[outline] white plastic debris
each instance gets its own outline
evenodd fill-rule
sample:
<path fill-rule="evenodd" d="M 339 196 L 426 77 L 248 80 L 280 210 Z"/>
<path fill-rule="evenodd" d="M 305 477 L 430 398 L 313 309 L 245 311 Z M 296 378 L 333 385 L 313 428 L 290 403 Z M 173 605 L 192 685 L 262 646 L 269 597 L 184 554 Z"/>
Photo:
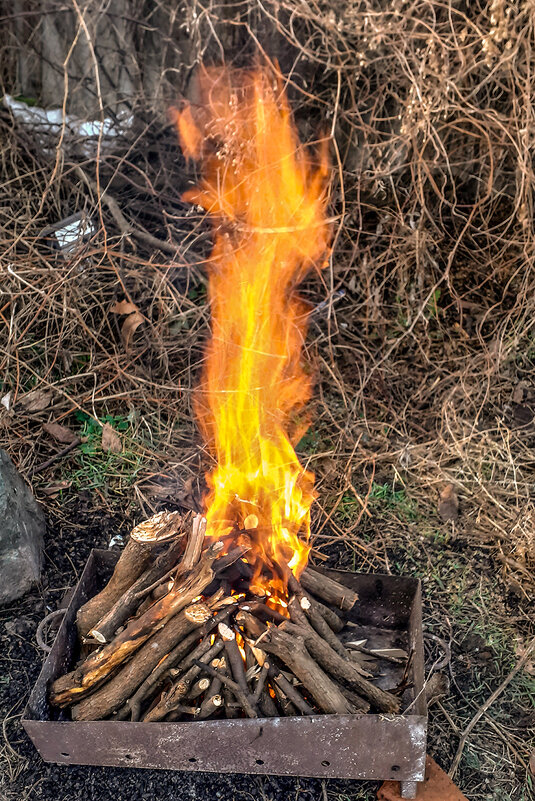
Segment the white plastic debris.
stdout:
<path fill-rule="evenodd" d="M 77 250 L 83 242 L 95 234 L 97 228 L 89 216 L 83 211 L 75 214 L 48 227 L 41 232 L 41 237 L 47 240 L 51 246 L 61 251 L 65 256 Z"/>
<path fill-rule="evenodd" d="M 120 547 L 124 545 L 124 537 L 121 535 L 114 535 L 111 539 L 108 545 L 108 549 L 119 546 Z"/>
<path fill-rule="evenodd" d="M 52 153 L 58 142 L 63 131 L 63 144 L 72 144 L 74 140 L 80 147 L 83 153 L 88 156 L 94 155 L 100 138 L 102 148 L 107 149 L 113 141 L 131 127 L 133 119 L 132 114 L 120 113 L 117 117 L 117 121 L 107 117 L 102 120 L 85 121 L 70 115 L 64 115 L 62 109 L 43 109 L 37 106 L 31 106 L 8 95 L 3 96 L 3 105 L 10 110 L 17 122 L 31 130 L 36 140 L 47 154 Z"/>

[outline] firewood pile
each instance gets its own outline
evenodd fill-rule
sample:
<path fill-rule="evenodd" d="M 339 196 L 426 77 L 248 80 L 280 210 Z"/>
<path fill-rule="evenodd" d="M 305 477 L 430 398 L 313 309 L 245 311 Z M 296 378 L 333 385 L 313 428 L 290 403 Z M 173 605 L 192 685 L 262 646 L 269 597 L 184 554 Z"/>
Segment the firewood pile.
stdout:
<path fill-rule="evenodd" d="M 134 529 L 105 588 L 80 607 L 77 617 L 81 659 L 72 671 L 56 679 L 50 687 L 49 701 L 53 707 L 69 708 L 73 720 L 114 720 L 151 721 L 202 720 L 219 717 L 268 717 L 328 713 L 346 714 L 370 712 L 398 713 L 400 698 L 372 683 L 373 676 L 362 666 L 362 653 L 343 644 L 339 636 L 358 597 L 350 589 L 307 566 L 298 581 L 289 570 L 274 564 L 265 567 L 284 579 L 288 600 L 275 599 L 251 583 L 252 569 L 246 555 L 254 546 L 256 531 L 247 529 L 224 541 L 211 541 L 205 534 L 206 521 L 199 514 L 190 519 L 177 512 L 162 512 Z"/>

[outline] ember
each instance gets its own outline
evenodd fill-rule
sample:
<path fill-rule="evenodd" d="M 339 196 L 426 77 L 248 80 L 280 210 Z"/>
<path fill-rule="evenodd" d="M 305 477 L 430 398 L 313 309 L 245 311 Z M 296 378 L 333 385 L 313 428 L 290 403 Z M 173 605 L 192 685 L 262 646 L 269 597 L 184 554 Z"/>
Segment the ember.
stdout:
<path fill-rule="evenodd" d="M 209 475 L 205 515 L 188 519 L 175 512 L 163 512 L 135 528 L 106 587 L 81 607 L 77 619 L 83 658 L 74 670 L 51 683 L 50 702 L 57 707 L 71 707 L 74 720 L 116 719 L 152 721 L 246 716 L 250 718 L 337 713 L 400 711 L 400 698 L 373 683 L 359 653 L 343 644 L 340 634 L 358 596 L 350 589 L 306 566 L 309 550 L 309 520 L 314 478 L 300 464 L 292 444 L 304 431 L 297 415 L 310 395 L 310 379 L 301 362 L 307 312 L 295 293 L 296 286 L 311 270 L 320 268 L 328 250 L 328 229 L 325 212 L 326 151 L 321 149 L 316 169 L 298 142 L 282 87 L 265 73 L 206 70 L 200 81 L 204 103 L 195 110 L 189 106 L 176 116 L 184 153 L 202 162 L 203 181 L 186 198 L 203 206 L 213 218 L 216 238 L 209 271 L 213 331 L 196 405 L 201 427 L 215 457 L 215 467 Z"/>

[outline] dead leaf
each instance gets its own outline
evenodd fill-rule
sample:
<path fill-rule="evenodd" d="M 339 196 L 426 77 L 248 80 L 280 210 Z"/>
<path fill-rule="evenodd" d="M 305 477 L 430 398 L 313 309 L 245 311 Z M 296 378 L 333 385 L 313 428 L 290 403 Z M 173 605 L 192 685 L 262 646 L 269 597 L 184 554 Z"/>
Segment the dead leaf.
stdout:
<path fill-rule="evenodd" d="M 437 672 L 432 674 L 425 686 L 425 694 L 427 705 L 428 707 L 448 696 L 450 688 L 450 682 L 446 673 Z"/>
<path fill-rule="evenodd" d="M 28 392 L 18 400 L 20 404 L 26 412 L 35 412 L 44 410 L 49 406 L 52 398 L 52 392 L 50 391 L 39 389 Z"/>
<path fill-rule="evenodd" d="M 456 521 L 459 515 L 459 501 L 453 484 L 449 484 L 445 486 L 440 495 L 440 500 L 438 506 L 438 512 L 443 522 Z"/>
<path fill-rule="evenodd" d="M 49 497 L 53 498 L 58 496 L 62 490 L 68 489 L 72 485 L 72 481 L 68 480 L 63 480 L 49 486 L 42 488 L 42 492 Z"/>
<path fill-rule="evenodd" d="M 535 654 L 533 657 L 528 658 L 523 667 L 524 672 L 531 676 L 535 676 Z M 518 638 L 515 649 L 515 654 L 519 660 L 525 657 L 527 648 L 522 641 Z"/>
<path fill-rule="evenodd" d="M 535 415 L 534 411 L 529 405 L 513 403 L 512 405 L 513 417 L 514 423 L 519 426 L 523 426 L 527 425 L 532 422 Z"/>
<path fill-rule="evenodd" d="M 113 306 L 110 311 L 113 313 L 123 315 L 129 315 L 135 312 L 138 312 L 138 309 L 136 305 L 126 300 L 122 300 L 116 302 Z"/>
<path fill-rule="evenodd" d="M 121 330 L 121 336 L 126 350 L 128 350 L 133 335 L 136 330 L 144 321 L 143 316 L 138 312 L 134 312 L 126 317 Z"/>
<path fill-rule="evenodd" d="M 514 403 L 521 404 L 523 400 L 524 396 L 524 388 L 522 383 L 518 383 L 513 392 L 512 399 Z"/>
<path fill-rule="evenodd" d="M 106 452 L 118 453 L 122 453 L 122 445 L 119 437 L 112 427 L 109 423 L 105 423 L 102 430 L 102 440 L 101 442 L 102 450 Z"/>
<path fill-rule="evenodd" d="M 531 753 L 529 761 L 529 769 L 533 777 L 534 776 L 535 778 L 535 748 Z"/>
<path fill-rule="evenodd" d="M 44 423 L 42 426 L 43 431 L 59 442 L 65 444 L 71 444 L 77 436 L 68 428 L 57 423 L 52 422 L 50 423 Z"/>

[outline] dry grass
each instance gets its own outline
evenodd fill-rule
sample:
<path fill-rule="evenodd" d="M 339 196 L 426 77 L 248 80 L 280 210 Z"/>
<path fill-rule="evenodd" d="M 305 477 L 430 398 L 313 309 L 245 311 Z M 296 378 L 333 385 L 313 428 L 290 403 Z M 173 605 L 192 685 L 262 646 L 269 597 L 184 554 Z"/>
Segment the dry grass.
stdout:
<path fill-rule="evenodd" d="M 531 0 L 464 2 L 425 0 L 277 3 L 252 0 L 234 6 L 223 26 L 221 6 L 191 2 L 184 11 L 195 57 L 249 44 L 246 53 L 270 41 L 286 73 L 300 131 L 309 139 L 327 127 L 331 134 L 334 170 L 332 209 L 337 216 L 332 261 L 322 280 L 308 283 L 303 292 L 313 305 L 324 303 L 312 316 L 308 349 L 319 370 L 312 429 L 300 446 L 303 457 L 317 474 L 320 498 L 315 511 L 318 548 L 344 547 L 348 563 L 363 569 L 406 570 L 421 574 L 428 583 L 428 628 L 455 643 L 468 677 L 454 704 L 441 706 L 434 733 L 437 748 L 459 733 L 517 658 L 514 644 L 529 635 L 534 568 L 535 404 L 535 225 L 533 220 L 535 68 L 535 6 Z M 46 157 L 28 134 L 0 111 L 0 254 L 0 373 L 10 410 L 0 407 L 0 441 L 26 476 L 58 449 L 40 429 L 43 422 L 58 421 L 88 438 L 85 456 L 75 451 L 32 478 L 39 493 L 62 480 L 72 486 L 47 502 L 60 510 L 66 493 L 91 489 L 96 504 L 111 505 L 126 493 L 134 514 L 157 506 L 165 492 L 154 485 L 193 478 L 207 462 L 195 430 L 190 403 L 209 321 L 202 267 L 210 246 L 207 223 L 179 199 L 188 174 L 161 107 L 158 114 L 146 116 L 113 152 L 101 152 L 97 162 L 82 157 L 72 141 Z M 476 738 L 461 767 L 464 790 L 473 798 L 529 798 L 528 743 L 511 732 L 509 698 L 489 731 L 496 771 L 516 777 L 502 797 L 480 781 L 491 768 Z M 99 229 L 85 247 L 66 258 L 50 253 L 38 234 L 47 225 L 82 208 L 92 215 Z M 436 511 L 440 491 L 451 482 L 459 495 L 461 515 L 457 524 L 443 524 Z M 98 447 L 98 430 L 107 415 L 123 439 L 123 454 L 104 458 Z M 494 648 L 492 666 L 476 666 L 462 643 L 475 630 Z M 113 304 L 124 299 L 134 304 L 144 320 L 129 339 Z M 39 412 L 25 409 L 25 395 L 35 389 L 50 393 L 50 403 Z M 4 59 L 5 89 L 11 91 L 8 57 Z M 150 244 L 147 233 L 165 242 L 159 249 Z M 526 688 L 514 690 L 525 707 Z M 105 187 L 118 206 L 101 198 Z M 500 629 L 509 635 L 497 644 Z"/>

